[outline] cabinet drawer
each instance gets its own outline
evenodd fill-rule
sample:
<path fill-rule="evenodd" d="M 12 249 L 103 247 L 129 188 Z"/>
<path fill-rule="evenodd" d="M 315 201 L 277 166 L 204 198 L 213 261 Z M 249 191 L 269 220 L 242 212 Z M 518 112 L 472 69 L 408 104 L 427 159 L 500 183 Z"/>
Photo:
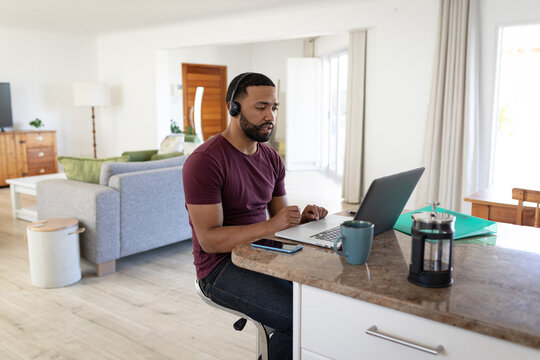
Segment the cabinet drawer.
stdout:
<path fill-rule="evenodd" d="M 56 169 L 54 161 L 49 161 L 51 162 L 45 162 L 32 164 L 28 163 L 28 172 L 25 176 L 43 175 L 45 174 L 56 173 Z"/>
<path fill-rule="evenodd" d="M 301 315 L 300 343 L 301 348 L 330 358 L 343 360 L 364 358 L 372 360 L 381 359 L 433 359 L 531 359 L 538 358 L 540 351 L 520 345 L 427 319 L 311 287 L 301 285 Z M 435 348 L 439 345 L 445 347 L 438 356 L 371 335 L 366 334 L 366 330 L 374 326 L 387 335 L 430 348 Z"/>
<path fill-rule="evenodd" d="M 51 147 L 54 145 L 54 134 L 47 132 L 42 133 L 37 131 L 36 133 L 26 134 L 25 138 L 26 142 L 26 148 Z"/>
<path fill-rule="evenodd" d="M 31 148 L 27 149 L 27 161 L 29 167 L 32 164 L 36 164 L 46 162 L 54 162 L 54 148 L 50 147 L 45 148 Z"/>

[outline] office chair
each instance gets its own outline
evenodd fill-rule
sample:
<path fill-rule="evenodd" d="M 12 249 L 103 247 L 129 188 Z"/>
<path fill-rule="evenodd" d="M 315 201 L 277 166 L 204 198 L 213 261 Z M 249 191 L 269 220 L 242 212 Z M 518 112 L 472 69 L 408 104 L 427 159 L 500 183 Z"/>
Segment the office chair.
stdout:
<path fill-rule="evenodd" d="M 524 201 L 536 203 L 535 215 L 534 220 L 534 227 L 540 227 L 540 191 L 531 190 L 516 188 L 512 188 L 512 198 L 519 201 L 517 211 L 516 225 L 523 225 L 523 219 L 524 207 L 523 203 Z"/>
<path fill-rule="evenodd" d="M 257 348 L 256 359 L 261 360 L 268 360 L 268 340 L 274 331 L 272 328 L 268 327 L 257 321 L 252 319 L 240 312 L 222 306 L 214 302 L 205 295 L 200 285 L 199 280 L 195 280 L 195 288 L 197 293 L 206 304 L 234 315 L 238 316 L 240 318 L 233 325 L 234 329 L 238 331 L 242 331 L 246 324 L 247 320 L 249 320 L 254 324 L 257 329 Z"/>

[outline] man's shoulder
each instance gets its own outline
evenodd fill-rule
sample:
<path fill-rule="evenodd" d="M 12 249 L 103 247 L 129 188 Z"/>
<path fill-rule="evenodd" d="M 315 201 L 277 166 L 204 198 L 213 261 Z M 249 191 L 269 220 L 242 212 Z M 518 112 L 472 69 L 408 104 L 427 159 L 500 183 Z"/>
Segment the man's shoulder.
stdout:
<path fill-rule="evenodd" d="M 267 143 L 261 143 L 263 142 L 259 143 L 259 148 L 263 153 L 272 155 L 273 156 L 278 155 L 276 151 Z"/>
<path fill-rule="evenodd" d="M 197 147 L 193 153 L 193 154 L 198 153 L 211 153 L 217 149 L 215 148 L 219 148 L 223 146 L 222 139 L 222 135 L 218 134 L 207 140 L 199 146 Z"/>
<path fill-rule="evenodd" d="M 277 161 L 281 160 L 281 157 L 277 151 L 268 144 L 266 143 L 259 143 L 261 152 L 270 158 L 275 161 Z"/>
<path fill-rule="evenodd" d="M 209 139 L 197 147 L 190 156 L 194 155 L 198 156 L 201 155 L 213 157 L 212 156 L 218 155 L 222 152 L 223 146 L 223 141 L 221 134 L 219 134 Z"/>
<path fill-rule="evenodd" d="M 222 146 L 220 138 L 218 138 L 222 135 L 216 135 L 216 136 L 208 140 L 199 146 L 190 154 L 185 163 L 184 167 L 196 166 L 200 166 L 202 162 L 202 164 L 210 164 L 216 161 L 220 161 L 216 158 L 219 157 L 222 152 Z"/>

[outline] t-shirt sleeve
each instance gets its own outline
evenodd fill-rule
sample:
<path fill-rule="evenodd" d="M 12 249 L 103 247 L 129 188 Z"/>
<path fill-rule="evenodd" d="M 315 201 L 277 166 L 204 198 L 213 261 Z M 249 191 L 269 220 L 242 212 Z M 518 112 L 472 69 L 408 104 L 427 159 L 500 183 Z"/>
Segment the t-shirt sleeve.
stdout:
<path fill-rule="evenodd" d="M 273 193 L 272 194 L 273 197 L 284 196 L 286 195 L 285 182 L 285 167 L 283 161 L 280 156 L 276 153 L 275 154 L 274 162 L 277 164 L 275 166 L 277 175 L 276 182 Z"/>
<path fill-rule="evenodd" d="M 216 204 L 222 202 L 221 190 L 223 182 L 223 173 L 221 167 L 213 157 L 201 152 L 201 153 L 196 152 L 191 154 L 186 161 L 183 167 L 182 175 L 186 204 Z"/>

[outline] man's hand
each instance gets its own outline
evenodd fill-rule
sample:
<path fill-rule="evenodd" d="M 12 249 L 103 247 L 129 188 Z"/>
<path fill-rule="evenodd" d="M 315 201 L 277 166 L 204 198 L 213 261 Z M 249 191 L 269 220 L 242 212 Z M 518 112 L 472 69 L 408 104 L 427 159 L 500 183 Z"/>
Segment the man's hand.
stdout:
<path fill-rule="evenodd" d="M 305 223 L 310 221 L 317 220 L 324 218 L 328 213 L 328 212 L 325 208 L 314 205 L 309 205 L 303 210 L 301 218 L 300 223 Z"/>
<path fill-rule="evenodd" d="M 299 224 L 301 219 L 300 210 L 298 206 L 285 206 L 278 211 L 270 220 L 276 228 L 276 232 L 295 226 Z"/>

